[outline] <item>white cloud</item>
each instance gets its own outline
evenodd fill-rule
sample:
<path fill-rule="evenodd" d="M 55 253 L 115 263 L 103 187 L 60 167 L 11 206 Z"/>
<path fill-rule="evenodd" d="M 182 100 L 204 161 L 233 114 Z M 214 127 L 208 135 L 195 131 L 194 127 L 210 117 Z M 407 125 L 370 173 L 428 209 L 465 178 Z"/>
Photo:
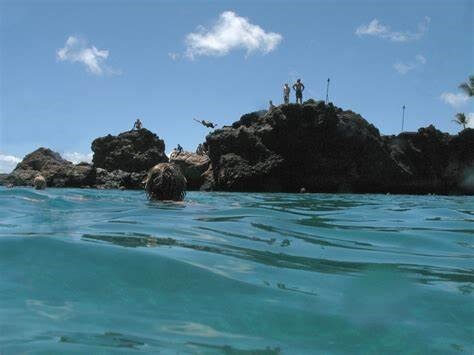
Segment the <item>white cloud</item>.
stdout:
<path fill-rule="evenodd" d="M 90 73 L 97 75 L 102 75 L 103 73 L 112 74 L 119 74 L 119 72 L 113 70 L 104 64 L 109 55 L 109 50 L 99 50 L 94 46 L 88 47 L 88 44 L 86 40 L 72 36 L 69 36 L 63 48 L 57 50 L 56 54 L 59 61 L 68 61 L 73 63 L 78 62 L 83 64 Z"/>
<path fill-rule="evenodd" d="M 455 108 L 459 108 L 469 100 L 469 98 L 466 94 L 462 93 L 457 93 L 443 92 L 440 96 L 441 100 Z"/>
<path fill-rule="evenodd" d="M 210 30 L 200 26 L 197 32 L 191 33 L 186 36 L 186 56 L 192 59 L 196 56 L 222 56 L 228 54 L 231 50 L 238 49 L 246 49 L 247 55 L 253 52 L 259 51 L 265 54 L 275 50 L 282 40 L 282 35 L 272 32 L 266 32 L 258 25 L 251 24 L 247 18 L 241 17 L 231 11 L 226 11 L 221 14 L 216 24 Z"/>
<path fill-rule="evenodd" d="M 21 160 L 22 159 L 11 155 L 7 155 L 0 153 L 0 173 L 10 173 L 16 166 Z"/>
<path fill-rule="evenodd" d="M 407 63 L 407 64 L 400 62 L 398 62 L 394 64 L 394 68 L 401 74 L 405 74 L 411 70 L 415 68 L 415 65 L 411 63 Z"/>
<path fill-rule="evenodd" d="M 426 64 L 427 60 L 426 59 L 423 55 L 419 54 L 415 56 L 416 61 L 421 64 Z"/>
<path fill-rule="evenodd" d="M 180 58 L 180 54 L 179 53 L 171 52 L 167 54 L 169 55 L 168 56 L 174 61 L 178 60 Z"/>
<path fill-rule="evenodd" d="M 392 31 L 389 26 L 386 26 L 380 23 L 376 18 L 371 21 L 368 25 L 362 25 L 357 28 L 355 32 L 358 36 L 368 35 L 390 40 L 394 42 L 404 42 L 421 39 L 425 33 L 428 29 L 431 20 L 429 17 L 425 17 L 422 22 L 418 23 L 418 28 L 416 32 L 404 31 L 405 32 L 397 31 Z"/>
<path fill-rule="evenodd" d="M 84 162 L 91 163 L 92 161 L 93 153 L 91 152 L 86 154 L 77 152 L 67 152 L 62 154 L 62 157 L 67 160 L 72 162 L 75 164 L 79 164 L 77 163 Z"/>
<path fill-rule="evenodd" d="M 414 69 L 422 65 L 426 64 L 427 60 L 426 59 L 423 55 L 419 54 L 415 56 L 415 61 L 407 62 L 409 63 L 398 62 L 393 65 L 393 66 L 399 73 L 404 75 L 405 74 Z"/>

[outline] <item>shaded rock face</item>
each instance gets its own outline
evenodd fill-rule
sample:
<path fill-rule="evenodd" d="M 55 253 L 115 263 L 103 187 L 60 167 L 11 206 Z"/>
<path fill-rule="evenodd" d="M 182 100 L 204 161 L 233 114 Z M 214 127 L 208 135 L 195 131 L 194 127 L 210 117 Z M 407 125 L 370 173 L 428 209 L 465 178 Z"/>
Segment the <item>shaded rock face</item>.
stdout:
<path fill-rule="evenodd" d="M 8 178 L 9 174 L 1 173 L 0 176 L 0 186 L 2 185 L 6 185 L 7 183 Z"/>
<path fill-rule="evenodd" d="M 204 183 L 208 177 L 204 174 L 209 168 L 210 164 L 210 160 L 208 156 L 204 154 L 200 154 L 188 152 L 182 152 L 174 151 L 170 157 L 170 162 L 178 166 L 183 174 L 186 178 L 187 182 L 187 188 L 190 190 L 197 190 L 202 187 L 208 189 L 213 188 L 208 184 L 204 186 Z"/>
<path fill-rule="evenodd" d="M 62 158 L 58 153 L 46 148 L 40 148 L 26 156 L 17 166 L 4 180 L 4 184 L 11 184 L 17 186 L 33 186 L 35 177 L 41 174 L 44 178 L 48 187 L 80 187 L 93 185 L 95 181 L 95 170 L 90 164 L 84 163 L 76 165 Z"/>
<path fill-rule="evenodd" d="M 120 170 L 128 173 L 146 172 L 155 165 L 162 162 L 169 162 L 165 152 L 165 143 L 155 134 L 144 128 L 138 130 L 133 130 L 122 133 L 117 136 L 107 135 L 107 136 L 95 139 L 92 143 L 92 151 L 94 152 L 93 161 L 94 168 L 101 168 L 110 171 Z"/>
<path fill-rule="evenodd" d="M 450 140 L 448 146 L 449 155 L 448 156 L 447 167 L 444 172 L 444 177 L 447 182 L 447 188 L 450 193 L 466 193 L 474 194 L 474 129 L 470 128 L 464 130 Z"/>
<path fill-rule="evenodd" d="M 257 112 L 245 115 L 231 126 L 214 131 L 206 137 L 206 144 L 211 162 L 216 189 L 235 191 L 278 191 L 297 192 L 303 187 L 309 192 L 344 192 L 447 193 L 466 190 L 460 187 L 460 174 L 470 167 L 473 153 L 467 151 L 474 143 L 471 135 L 465 131 L 454 138 L 431 127 L 421 129 L 416 133 L 404 133 L 398 136 L 382 137 L 378 130 L 359 115 L 351 111 L 344 111 L 330 104 L 309 100 L 303 105 L 290 104 L 277 107 L 267 112 Z M 451 166 L 448 177 L 448 165 Z"/>
<path fill-rule="evenodd" d="M 132 173 L 119 170 L 110 171 L 100 168 L 96 168 L 96 176 L 95 187 L 101 189 L 142 189 L 145 187 L 145 183 L 147 172 Z"/>

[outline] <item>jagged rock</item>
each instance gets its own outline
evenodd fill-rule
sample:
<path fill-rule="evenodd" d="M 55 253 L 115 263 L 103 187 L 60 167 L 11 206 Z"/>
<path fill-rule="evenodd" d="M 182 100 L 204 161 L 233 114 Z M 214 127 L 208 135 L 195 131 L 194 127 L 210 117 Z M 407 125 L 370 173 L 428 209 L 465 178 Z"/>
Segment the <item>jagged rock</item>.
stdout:
<path fill-rule="evenodd" d="M 148 172 L 149 169 L 155 165 L 162 162 L 169 162 L 165 152 L 165 143 L 155 134 L 144 128 L 138 130 L 133 130 L 122 133 L 117 136 L 107 135 L 107 136 L 95 139 L 92 143 L 92 151 L 94 152 L 93 161 L 94 168 L 102 168 L 108 171 L 121 170 L 126 172 L 135 173 Z"/>
<path fill-rule="evenodd" d="M 80 187 L 94 184 L 95 178 L 95 171 L 90 164 L 84 163 L 76 165 L 62 158 L 58 153 L 46 148 L 40 148 L 26 156 L 17 166 L 5 179 L 5 183 L 17 186 L 33 186 L 35 177 L 41 174 L 46 181 L 46 184 L 51 187 Z"/>
<path fill-rule="evenodd" d="M 7 179 L 9 175 L 10 174 L 6 174 L 2 173 L 0 175 L 0 186 L 8 184 L 7 183 Z"/>
<path fill-rule="evenodd" d="M 206 146 L 209 153 L 216 189 L 235 191 L 276 191 L 297 192 L 303 187 L 310 192 L 355 192 L 436 193 L 467 192 L 463 185 L 468 185 L 471 178 L 469 173 L 474 157 L 474 139 L 469 129 L 454 137 L 436 130 L 433 126 L 421 129 L 415 133 L 404 133 L 397 136 L 383 137 L 374 126 L 352 111 L 345 111 L 330 104 L 309 100 L 302 105 L 290 104 L 276 107 L 270 111 L 262 111 L 243 115 L 239 121 L 210 133 L 206 138 Z"/>
<path fill-rule="evenodd" d="M 203 191 L 211 191 L 214 189 L 215 183 L 212 165 L 209 165 L 208 169 L 202 174 L 202 185 L 200 186 L 200 190 Z"/>
<path fill-rule="evenodd" d="M 291 104 L 279 106 L 268 112 L 258 112 L 245 115 L 230 127 L 217 130 L 207 136 L 206 141 L 213 168 L 216 188 L 224 190 L 241 191 L 281 191 L 298 192 L 302 186 L 309 191 L 378 191 L 385 182 L 382 177 L 390 177 L 390 180 L 404 178 L 406 174 L 398 169 L 395 161 L 390 156 L 376 128 L 368 123 L 360 116 L 350 111 L 344 111 L 324 102 L 309 101 L 302 105 Z"/>
<path fill-rule="evenodd" d="M 450 140 L 448 146 L 448 165 L 444 172 L 444 176 L 447 182 L 448 192 L 451 193 L 474 193 L 474 129 L 469 128 L 464 130 Z"/>
<path fill-rule="evenodd" d="M 132 173 L 123 171 L 118 169 L 110 172 L 106 170 L 101 168 L 96 168 L 96 176 L 95 187 L 102 189 L 140 189 L 144 188 L 145 183 L 145 179 L 147 174 L 146 172 L 136 173 Z"/>
<path fill-rule="evenodd" d="M 183 152 L 174 151 L 170 157 L 170 162 L 178 166 L 183 174 L 186 178 L 187 182 L 187 188 L 190 190 L 195 190 L 200 188 L 204 184 L 205 178 L 204 174 L 208 169 L 210 164 L 210 160 L 208 156 L 203 154 L 201 155 L 195 153 L 187 152 L 181 151 Z"/>
<path fill-rule="evenodd" d="M 146 191 L 150 199 L 157 200 L 166 200 L 179 201 L 183 200 L 186 193 L 186 179 L 178 166 L 170 163 L 160 163 L 155 166 L 149 171 L 146 182 Z"/>

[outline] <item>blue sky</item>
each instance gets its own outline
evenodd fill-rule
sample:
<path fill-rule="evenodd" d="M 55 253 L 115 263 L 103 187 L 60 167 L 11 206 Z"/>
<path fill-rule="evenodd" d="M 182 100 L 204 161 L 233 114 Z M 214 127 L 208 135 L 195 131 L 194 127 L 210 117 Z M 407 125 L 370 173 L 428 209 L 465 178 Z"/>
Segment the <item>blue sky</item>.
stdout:
<path fill-rule="evenodd" d="M 266 107 L 270 98 L 276 103 L 282 102 L 281 85 L 300 77 L 306 86 L 304 98 L 324 99 L 327 77 L 331 78 L 330 99 L 335 105 L 358 112 L 384 134 L 399 133 L 401 126 L 401 106 L 407 106 L 405 130 L 413 130 L 432 124 L 444 131 L 455 133 L 460 129 L 451 121 L 456 112 L 473 113 L 473 104 L 456 87 L 474 72 L 474 6 L 472 0 L 420 1 L 170 1 L 44 1 L 0 0 L 0 171 L 10 171 L 19 159 L 40 146 L 46 146 L 73 160 L 87 158 L 93 138 L 130 129 L 135 119 L 140 117 L 144 125 L 165 140 L 167 153 L 179 143 L 187 150 L 194 150 L 209 131 L 193 121 L 193 117 L 214 121 L 221 125 L 230 124 L 245 113 Z"/>

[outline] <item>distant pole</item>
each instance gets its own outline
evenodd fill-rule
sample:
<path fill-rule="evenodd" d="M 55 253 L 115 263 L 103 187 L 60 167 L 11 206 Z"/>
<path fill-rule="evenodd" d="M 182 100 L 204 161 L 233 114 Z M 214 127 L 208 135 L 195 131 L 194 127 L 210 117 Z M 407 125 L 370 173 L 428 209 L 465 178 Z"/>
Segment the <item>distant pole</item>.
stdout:
<path fill-rule="evenodd" d="M 402 107 L 402 127 L 401 131 L 403 132 L 404 128 L 404 122 L 405 112 L 405 108 L 406 108 L 404 104 Z"/>
<path fill-rule="evenodd" d="M 330 78 L 327 79 L 327 83 L 326 98 L 326 105 L 328 102 L 328 94 L 329 90 Z"/>

